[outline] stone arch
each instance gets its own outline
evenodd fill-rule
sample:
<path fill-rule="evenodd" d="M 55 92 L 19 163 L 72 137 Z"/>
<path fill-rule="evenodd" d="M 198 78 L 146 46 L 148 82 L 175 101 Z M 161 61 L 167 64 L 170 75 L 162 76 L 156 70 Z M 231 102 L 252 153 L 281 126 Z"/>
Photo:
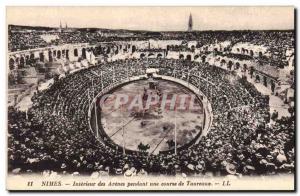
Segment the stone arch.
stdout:
<path fill-rule="evenodd" d="M 66 50 L 64 48 L 62 51 L 62 56 L 65 56 Z"/>
<path fill-rule="evenodd" d="M 171 50 L 170 49 L 170 45 L 167 45 L 167 51 Z"/>
<path fill-rule="evenodd" d="M 140 58 L 144 58 L 145 56 L 144 52 L 143 54 L 142 52 L 140 55 Z"/>
<path fill-rule="evenodd" d="M 261 51 L 260 50 L 259 54 L 260 59 L 263 55 Z"/>
<path fill-rule="evenodd" d="M 243 71 L 246 71 L 247 69 L 247 64 L 243 64 Z"/>
<path fill-rule="evenodd" d="M 86 59 L 86 49 L 84 48 L 82 48 L 82 58 L 85 59 Z"/>
<path fill-rule="evenodd" d="M 225 65 L 226 64 L 226 60 L 224 59 L 222 59 L 221 62 L 221 66 Z"/>
<path fill-rule="evenodd" d="M 10 58 L 9 61 L 9 69 L 12 70 L 15 68 L 15 60 L 12 58 Z"/>
<path fill-rule="evenodd" d="M 48 53 L 49 62 L 53 62 L 52 51 L 49 50 Z"/>
<path fill-rule="evenodd" d="M 137 49 L 135 45 L 132 45 L 132 52 L 133 54 L 136 50 Z"/>
<path fill-rule="evenodd" d="M 96 55 L 96 56 L 100 54 L 100 49 L 97 45 L 94 49 L 94 55 Z"/>
<path fill-rule="evenodd" d="M 61 51 L 59 49 L 57 52 L 57 59 L 61 59 Z"/>
<path fill-rule="evenodd" d="M 160 53 L 158 55 L 157 53 L 157 58 L 162 58 L 163 55 Z"/>
<path fill-rule="evenodd" d="M 191 61 L 192 59 L 190 58 L 192 58 L 190 54 L 189 53 L 186 57 L 186 60 Z"/>
<path fill-rule="evenodd" d="M 235 67 L 236 70 L 240 68 L 240 63 L 238 62 L 236 62 Z"/>
<path fill-rule="evenodd" d="M 29 63 L 29 59 L 30 61 L 29 55 L 26 55 L 25 58 L 25 64 L 28 65 Z"/>
<path fill-rule="evenodd" d="M 271 90 L 274 94 L 275 90 L 275 86 L 276 86 L 274 81 L 272 79 L 270 82 L 271 86 Z"/>
<path fill-rule="evenodd" d="M 202 63 L 204 63 L 206 62 L 206 55 L 204 55 L 201 57 Z"/>
<path fill-rule="evenodd" d="M 106 54 L 109 54 L 111 52 L 111 48 L 112 47 L 108 46 L 107 45 Z"/>
<path fill-rule="evenodd" d="M 24 56 L 21 56 L 20 61 L 19 68 L 24 68 L 25 64 L 25 60 Z"/>
<path fill-rule="evenodd" d="M 155 55 L 153 53 L 149 53 L 148 56 L 148 57 L 153 56 Z"/>
<path fill-rule="evenodd" d="M 69 60 L 69 50 L 67 48 L 66 53 L 66 59 Z"/>
<path fill-rule="evenodd" d="M 182 54 L 180 54 L 179 57 L 179 59 L 184 59 L 184 55 Z"/>
<path fill-rule="evenodd" d="M 254 54 L 253 50 L 250 50 L 250 56 L 253 57 L 254 55 Z"/>
<path fill-rule="evenodd" d="M 44 62 L 44 53 L 42 52 L 40 53 L 39 54 L 39 60 L 42 62 Z"/>
<path fill-rule="evenodd" d="M 245 48 L 241 48 L 241 53 L 244 54 L 245 52 Z"/>
<path fill-rule="evenodd" d="M 249 72 L 251 79 L 253 77 L 254 71 L 255 70 L 253 66 L 250 66 Z"/>
<path fill-rule="evenodd" d="M 31 65 L 33 65 L 35 62 L 35 57 L 34 53 L 31 53 L 29 56 L 28 64 Z"/>
<path fill-rule="evenodd" d="M 191 47 L 191 51 L 194 52 L 195 50 L 195 46 L 193 44 Z"/>
<path fill-rule="evenodd" d="M 267 83 L 267 77 L 265 76 L 263 76 L 263 85 L 267 87 L 268 86 Z"/>
<path fill-rule="evenodd" d="M 35 57 L 33 53 L 31 53 L 30 56 L 30 60 L 33 60 Z"/>
<path fill-rule="evenodd" d="M 76 47 L 74 50 L 74 56 L 77 57 L 78 57 L 78 49 Z"/>
<path fill-rule="evenodd" d="M 228 62 L 228 65 L 227 67 L 230 71 L 232 69 L 233 63 L 231 60 Z"/>
<path fill-rule="evenodd" d="M 18 57 L 16 57 L 15 60 L 16 66 L 18 66 L 20 62 L 20 58 Z"/>

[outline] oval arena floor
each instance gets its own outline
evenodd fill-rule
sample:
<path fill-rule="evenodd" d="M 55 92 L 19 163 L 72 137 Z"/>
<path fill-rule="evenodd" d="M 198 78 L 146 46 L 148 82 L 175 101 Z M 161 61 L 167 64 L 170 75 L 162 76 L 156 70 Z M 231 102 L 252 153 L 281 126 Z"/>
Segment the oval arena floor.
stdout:
<path fill-rule="evenodd" d="M 105 107 L 98 111 L 100 118 L 98 124 L 112 141 L 117 145 L 133 151 L 138 151 L 139 144 L 149 145 L 148 153 L 157 154 L 161 151 L 165 151 L 170 149 L 169 142 L 175 142 L 175 133 L 177 147 L 187 144 L 197 137 L 201 134 L 204 115 L 203 112 L 202 102 L 198 99 L 192 99 L 193 94 L 190 90 L 183 86 L 174 82 L 163 80 L 155 80 L 157 83 L 157 88 L 152 90 L 149 86 L 150 80 L 141 80 L 129 83 L 115 89 L 110 92 L 110 97 L 104 101 Z M 140 105 L 138 96 L 142 99 L 144 94 L 157 95 L 157 104 L 153 97 L 151 105 L 147 108 L 147 100 L 145 100 Z M 118 96 L 122 96 L 123 99 L 128 99 L 125 104 L 118 104 Z M 159 90 L 160 96 L 155 93 Z M 92 120 L 95 121 L 94 114 Z"/>

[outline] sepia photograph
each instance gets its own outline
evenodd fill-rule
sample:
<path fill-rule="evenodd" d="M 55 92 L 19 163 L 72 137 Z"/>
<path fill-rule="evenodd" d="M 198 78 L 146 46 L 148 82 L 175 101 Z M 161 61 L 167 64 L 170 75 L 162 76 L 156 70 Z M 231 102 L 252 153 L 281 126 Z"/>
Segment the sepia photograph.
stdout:
<path fill-rule="evenodd" d="M 11 191 L 205 191 L 296 191 L 295 172 L 296 141 L 295 134 L 295 75 L 295 28 L 296 12 L 293 6 L 160 6 L 113 7 L 97 6 L 6 6 L 6 89 L 7 128 L 5 137 L 7 141 L 7 164 L 6 189 Z"/>

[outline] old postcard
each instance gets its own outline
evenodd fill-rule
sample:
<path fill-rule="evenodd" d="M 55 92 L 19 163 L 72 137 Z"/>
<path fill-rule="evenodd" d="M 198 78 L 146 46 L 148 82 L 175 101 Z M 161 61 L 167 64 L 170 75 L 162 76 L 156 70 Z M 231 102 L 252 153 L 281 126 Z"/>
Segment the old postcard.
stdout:
<path fill-rule="evenodd" d="M 90 7 L 7 7 L 7 125 L 7 190 L 35 190 L 136 191 L 232 191 L 239 190 L 258 191 L 295 191 L 295 40 L 294 7 L 99 7 Z"/>

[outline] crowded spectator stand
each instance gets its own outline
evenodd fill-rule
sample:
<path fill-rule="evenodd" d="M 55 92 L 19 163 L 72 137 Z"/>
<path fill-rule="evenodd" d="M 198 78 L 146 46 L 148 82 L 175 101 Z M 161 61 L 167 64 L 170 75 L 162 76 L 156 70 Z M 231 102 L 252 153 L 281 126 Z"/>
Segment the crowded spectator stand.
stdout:
<path fill-rule="evenodd" d="M 63 174 L 90 174 L 97 172 L 102 175 L 161 175 L 175 175 L 182 174 L 190 176 L 197 175 L 207 176 L 234 175 L 240 176 L 247 175 L 269 175 L 294 172 L 294 114 L 280 119 L 275 118 L 271 124 L 269 109 L 268 97 L 258 92 L 252 84 L 235 75 L 230 71 L 201 62 L 195 62 L 177 59 L 128 59 L 109 62 L 105 62 L 76 72 L 55 80 L 54 84 L 47 89 L 36 93 L 32 98 L 32 107 L 26 112 L 19 111 L 13 107 L 8 108 L 8 151 L 9 171 L 13 173 L 50 172 L 57 172 Z M 98 139 L 91 133 L 87 115 L 89 108 L 89 100 L 106 87 L 117 81 L 122 81 L 128 77 L 146 74 L 146 68 L 153 68 L 158 69 L 158 74 L 174 77 L 188 82 L 199 88 L 208 98 L 212 106 L 214 117 L 212 126 L 207 135 L 201 138 L 200 142 L 174 153 L 152 155 L 148 152 L 134 152 L 125 154 L 111 144 L 104 138 Z"/>

